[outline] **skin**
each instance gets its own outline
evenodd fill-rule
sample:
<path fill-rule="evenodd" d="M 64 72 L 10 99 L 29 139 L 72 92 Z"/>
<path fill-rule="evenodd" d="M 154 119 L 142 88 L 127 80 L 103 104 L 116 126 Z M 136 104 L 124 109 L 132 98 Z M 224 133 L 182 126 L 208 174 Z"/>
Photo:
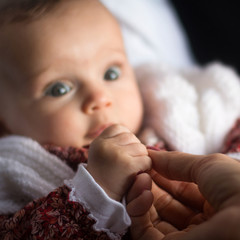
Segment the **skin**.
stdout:
<path fill-rule="evenodd" d="M 127 197 L 129 202 L 127 208 L 132 220 L 131 230 L 133 239 L 144 240 L 195 240 L 216 239 L 223 240 L 227 239 L 236 240 L 240 237 L 239 223 L 240 217 L 240 165 L 237 161 L 222 154 L 214 154 L 205 156 L 188 154 L 175 152 L 159 152 L 150 150 L 149 154 L 152 159 L 154 171 L 152 171 L 150 176 L 145 173 L 138 176 Z M 151 188 L 152 178 L 158 186 L 154 186 L 151 193 Z"/>
<path fill-rule="evenodd" d="M 137 172 L 150 168 L 150 159 L 145 148 L 134 135 L 138 132 L 142 122 L 143 108 L 142 102 L 133 71 L 127 59 L 119 26 L 111 14 L 96 0 L 81 1 L 75 0 L 62 1 L 52 10 L 43 17 L 28 23 L 13 23 L 1 27 L 0 38 L 0 75 L 1 83 L 0 94 L 1 98 L 0 105 L 0 121 L 10 133 L 29 137 L 37 141 L 41 144 L 53 144 L 61 146 L 67 146 L 80 147 L 91 144 L 94 139 L 98 139 L 90 149 L 90 153 L 88 170 L 100 185 L 116 200 L 120 200 Z M 125 151 L 124 156 L 115 158 L 117 152 Z M 100 136 L 103 131 L 112 125 L 108 132 Z M 111 187 L 108 180 L 117 183 Z M 138 158 L 140 162 L 134 161 L 130 163 L 134 158 Z M 112 148 L 106 147 L 105 140 Z M 135 153 L 129 148 L 132 144 Z M 120 142 L 121 134 L 125 136 Z M 115 190 L 114 186 L 121 186 Z M 132 166 L 126 171 L 128 165 Z M 114 165 L 110 162 L 114 160 Z"/>

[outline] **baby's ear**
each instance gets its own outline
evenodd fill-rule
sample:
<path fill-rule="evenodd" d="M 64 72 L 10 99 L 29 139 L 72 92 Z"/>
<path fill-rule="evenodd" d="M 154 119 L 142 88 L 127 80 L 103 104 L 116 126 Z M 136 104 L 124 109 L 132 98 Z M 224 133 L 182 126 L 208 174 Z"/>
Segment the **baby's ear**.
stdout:
<path fill-rule="evenodd" d="M 0 137 L 10 134 L 10 132 L 5 125 L 1 119 L 0 120 Z"/>

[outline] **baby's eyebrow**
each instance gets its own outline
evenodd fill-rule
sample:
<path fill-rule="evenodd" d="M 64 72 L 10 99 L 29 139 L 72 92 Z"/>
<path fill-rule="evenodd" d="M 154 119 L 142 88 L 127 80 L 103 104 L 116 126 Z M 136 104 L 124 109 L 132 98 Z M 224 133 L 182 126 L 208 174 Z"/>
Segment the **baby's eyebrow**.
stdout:
<path fill-rule="evenodd" d="M 28 78 L 30 80 L 36 79 L 37 78 L 41 75 L 47 72 L 50 68 L 50 66 L 47 66 L 36 70 L 31 73 L 29 73 Z"/>
<path fill-rule="evenodd" d="M 112 51 L 118 53 L 125 56 L 125 50 L 121 48 L 108 48 Z"/>

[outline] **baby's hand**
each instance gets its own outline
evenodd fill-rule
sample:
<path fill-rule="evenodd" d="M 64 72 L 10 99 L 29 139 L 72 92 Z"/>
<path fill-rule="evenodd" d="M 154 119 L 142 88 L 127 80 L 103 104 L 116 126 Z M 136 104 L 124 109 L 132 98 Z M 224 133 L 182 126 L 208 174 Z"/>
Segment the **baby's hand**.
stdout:
<path fill-rule="evenodd" d="M 146 148 L 133 133 L 130 132 L 127 128 L 120 125 L 113 125 L 105 130 L 101 135 L 94 140 L 90 146 L 87 169 L 98 184 L 104 189 L 108 196 L 115 200 L 120 201 L 131 185 L 139 172 L 143 172 L 151 168 L 151 160 L 148 156 L 148 152 Z"/>

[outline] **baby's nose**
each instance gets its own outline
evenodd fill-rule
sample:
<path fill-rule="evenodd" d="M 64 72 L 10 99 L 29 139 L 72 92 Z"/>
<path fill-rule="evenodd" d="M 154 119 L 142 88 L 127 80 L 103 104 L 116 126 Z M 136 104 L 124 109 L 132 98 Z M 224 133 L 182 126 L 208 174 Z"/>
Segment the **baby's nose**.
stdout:
<path fill-rule="evenodd" d="M 99 92 L 95 92 L 86 97 L 85 101 L 83 102 L 82 109 L 84 113 L 89 114 L 93 114 L 97 111 L 99 111 L 109 107 L 112 106 L 112 102 L 109 96 L 103 92 L 101 91 L 97 91 Z"/>

